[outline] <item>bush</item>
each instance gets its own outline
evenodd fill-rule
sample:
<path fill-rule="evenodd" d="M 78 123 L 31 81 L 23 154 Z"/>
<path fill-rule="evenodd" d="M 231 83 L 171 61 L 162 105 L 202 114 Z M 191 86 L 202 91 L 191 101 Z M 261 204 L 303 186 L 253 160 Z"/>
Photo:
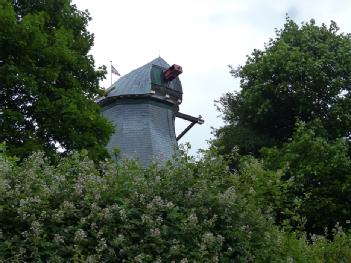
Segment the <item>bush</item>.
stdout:
<path fill-rule="evenodd" d="M 22 262 L 26 261 L 49 262 L 199 262 L 285 262 L 290 258 L 294 260 L 301 258 L 301 251 L 310 255 L 317 253 L 323 255 L 319 258 L 323 260 L 326 246 L 308 246 L 305 240 L 291 237 L 280 231 L 272 224 L 272 220 L 258 209 L 253 195 L 247 193 L 245 187 L 240 186 L 240 175 L 229 172 L 226 163 L 219 157 L 208 154 L 199 161 L 189 160 L 188 156 L 178 157 L 174 163 L 169 163 L 164 168 L 153 165 L 145 169 L 130 161 L 119 164 L 109 162 L 101 163 L 98 169 L 90 159 L 84 154 L 75 153 L 63 159 L 55 166 L 49 165 L 42 153 L 36 153 L 20 164 L 0 153 L 0 259 L 5 262 Z M 338 250 L 350 249 L 350 238 L 345 234 L 339 243 Z M 337 254 L 334 250 L 330 252 L 333 256 Z M 294 248 L 297 254 L 293 255 Z"/>
<path fill-rule="evenodd" d="M 179 158 L 174 165 L 170 163 L 161 169 L 154 165 L 145 170 L 132 161 L 118 165 L 111 162 L 102 163 L 98 170 L 86 156 L 75 153 L 61 160 L 57 166 L 52 166 L 47 163 L 42 153 L 36 153 L 20 165 L 1 156 L 0 198 L 1 202 L 0 217 L 1 234 L 0 239 L 0 256 L 7 261 L 31 261 L 35 260 L 61 262 L 69 259 L 114 262 L 118 261 L 149 262 L 157 261 L 176 262 L 199 261 L 197 262 L 264 261 L 272 258 L 275 240 L 275 231 L 271 223 L 246 198 L 242 198 L 235 188 L 236 176 L 228 172 L 222 159 L 208 158 L 198 162 L 190 162 L 183 158 Z"/>

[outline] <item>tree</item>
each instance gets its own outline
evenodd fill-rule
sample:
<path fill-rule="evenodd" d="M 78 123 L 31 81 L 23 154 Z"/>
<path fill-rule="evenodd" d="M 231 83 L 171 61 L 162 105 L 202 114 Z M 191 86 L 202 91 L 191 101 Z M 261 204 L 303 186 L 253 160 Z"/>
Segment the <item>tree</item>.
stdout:
<path fill-rule="evenodd" d="M 239 147 L 241 153 L 258 155 L 259 148 L 280 145 L 292 136 L 296 121 L 300 120 L 308 123 L 316 119 L 320 120 L 326 131 L 327 138 L 332 139 L 342 137 L 351 138 L 351 35 L 339 33 L 339 29 L 334 21 L 329 25 L 316 26 L 314 19 L 299 26 L 288 17 L 282 30 L 276 30 L 276 38 L 270 39 L 263 50 L 254 50 L 247 60 L 245 66 L 240 66 L 236 69 L 231 68 L 231 75 L 241 78 L 241 91 L 234 93 L 228 93 L 219 100 L 219 107 L 223 115 L 225 126 L 216 131 L 217 139 L 215 143 L 223 148 L 223 153 L 229 153 L 235 146 Z"/>
<path fill-rule="evenodd" d="M 67 0 L 32 1 L 26 0 L 0 0 L 0 99 L 1 103 L 0 114 L 0 142 L 4 141 L 10 154 L 20 157 L 26 157 L 34 150 L 44 150 L 49 156 L 59 150 L 87 149 L 91 157 L 96 160 L 107 156 L 107 152 L 104 147 L 108 141 L 113 128 L 101 115 L 99 106 L 94 102 L 95 97 L 103 94 L 103 90 L 99 87 L 99 80 L 103 79 L 106 72 L 104 67 L 95 70 L 93 57 L 88 53 L 93 44 L 93 35 L 87 31 L 87 25 L 90 19 L 88 11 L 80 11 Z"/>
<path fill-rule="evenodd" d="M 350 228 L 351 209 L 351 205 L 349 201 L 351 194 L 351 159 L 348 153 L 348 149 L 344 139 L 328 140 L 319 134 L 321 129 L 316 123 L 313 127 L 307 127 L 304 123 L 299 123 L 291 141 L 283 144 L 281 148 L 264 148 L 262 151 L 262 157 L 265 168 L 274 171 L 280 171 L 282 185 L 286 186 L 283 191 L 274 196 L 276 216 L 277 221 L 281 223 L 285 220 L 289 221 L 291 226 L 296 226 L 295 224 L 301 222 L 294 222 L 292 215 L 296 215 L 300 218 L 305 218 L 304 229 L 309 233 L 320 234 L 324 234 L 326 228 L 329 232 L 338 224 L 346 228 Z M 268 189 L 269 194 L 272 195 L 272 191 Z M 280 199 L 279 204 L 276 199 Z"/>

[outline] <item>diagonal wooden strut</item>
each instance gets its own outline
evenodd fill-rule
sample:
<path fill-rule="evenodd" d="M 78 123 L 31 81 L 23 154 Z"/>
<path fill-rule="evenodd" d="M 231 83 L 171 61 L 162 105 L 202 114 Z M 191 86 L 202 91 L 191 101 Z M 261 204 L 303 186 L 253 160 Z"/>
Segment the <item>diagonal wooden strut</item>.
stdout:
<path fill-rule="evenodd" d="M 177 141 L 181 139 L 195 124 L 200 124 L 201 126 L 204 122 L 201 115 L 197 118 L 189 115 L 178 112 L 176 113 L 176 117 L 178 117 L 191 122 L 191 124 L 186 127 L 176 138 Z"/>

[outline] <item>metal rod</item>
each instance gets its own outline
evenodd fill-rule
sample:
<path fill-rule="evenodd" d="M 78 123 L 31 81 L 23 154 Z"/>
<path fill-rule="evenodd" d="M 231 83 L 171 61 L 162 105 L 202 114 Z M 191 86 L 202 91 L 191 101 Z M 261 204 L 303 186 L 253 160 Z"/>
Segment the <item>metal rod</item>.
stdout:
<path fill-rule="evenodd" d="M 111 78 L 110 76 L 111 80 L 111 87 L 112 85 L 112 61 L 110 61 L 110 65 L 111 63 L 110 68 L 110 74 Z"/>

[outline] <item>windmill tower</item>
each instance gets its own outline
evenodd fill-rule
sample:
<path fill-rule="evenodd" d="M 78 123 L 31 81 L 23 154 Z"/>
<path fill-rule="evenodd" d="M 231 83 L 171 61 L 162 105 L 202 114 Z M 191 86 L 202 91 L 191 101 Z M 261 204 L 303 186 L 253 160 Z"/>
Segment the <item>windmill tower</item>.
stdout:
<path fill-rule="evenodd" d="M 120 149 L 122 158 L 133 158 L 140 162 L 143 166 L 147 166 L 154 159 L 161 163 L 171 159 L 177 146 L 177 141 L 192 127 L 197 123 L 203 124 L 201 117 L 197 118 L 179 112 L 179 106 L 182 101 L 182 87 L 178 75 L 182 73 L 182 68 L 177 65 L 171 66 L 159 56 L 147 64 L 134 70 L 118 79 L 109 89 L 106 97 L 100 99 L 98 102 L 103 108 L 102 114 L 116 126 L 115 132 L 111 137 L 107 147 L 110 153 L 116 148 Z M 192 122 L 177 138 L 175 132 L 175 120 L 176 116 Z"/>

